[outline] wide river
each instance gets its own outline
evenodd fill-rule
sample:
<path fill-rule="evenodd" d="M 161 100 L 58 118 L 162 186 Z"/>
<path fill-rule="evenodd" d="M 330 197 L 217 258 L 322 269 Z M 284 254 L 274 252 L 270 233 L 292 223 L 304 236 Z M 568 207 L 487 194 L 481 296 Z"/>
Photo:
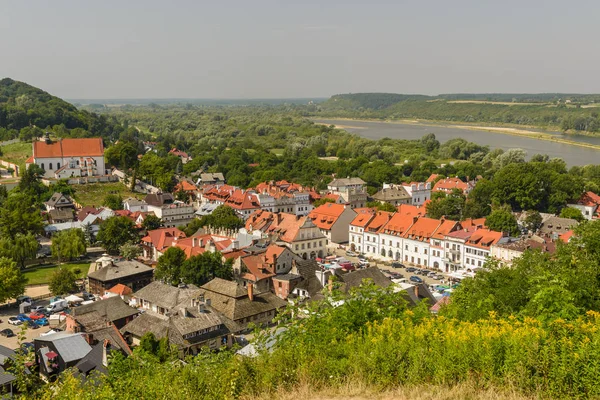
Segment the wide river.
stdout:
<path fill-rule="evenodd" d="M 560 157 L 570 166 L 593 164 L 600 164 L 600 150 L 572 145 L 494 132 L 439 126 L 430 126 L 414 124 L 405 124 L 393 122 L 380 122 L 328 119 L 314 119 L 313 122 L 344 126 L 345 131 L 355 133 L 365 138 L 372 139 L 390 138 L 395 139 L 419 139 L 427 133 L 434 133 L 441 143 L 456 138 L 461 138 L 482 145 L 486 145 L 493 149 L 500 148 L 505 150 L 513 148 L 521 148 L 527 152 L 528 157 L 538 154 L 548 154 L 551 158 Z M 600 145 L 600 138 L 581 136 L 566 136 L 567 140 Z M 545 132 L 561 136 L 558 132 Z"/>

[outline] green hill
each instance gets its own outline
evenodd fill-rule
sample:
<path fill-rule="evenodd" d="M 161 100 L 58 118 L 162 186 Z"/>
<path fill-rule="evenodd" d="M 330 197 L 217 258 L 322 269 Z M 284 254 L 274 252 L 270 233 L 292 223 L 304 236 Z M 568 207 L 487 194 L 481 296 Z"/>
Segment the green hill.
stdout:
<path fill-rule="evenodd" d="M 341 94 L 335 95 L 325 102 L 321 104 L 322 107 L 330 109 L 368 109 L 379 110 L 384 109 L 402 101 L 411 100 L 422 100 L 435 99 L 433 97 L 422 95 L 411 95 L 387 93 L 358 93 L 354 94 Z"/>
<path fill-rule="evenodd" d="M 71 104 L 40 89 L 22 82 L 16 81 L 9 78 L 0 80 L 0 141 L 19 137 L 25 141 L 40 134 L 40 130 L 51 129 L 58 136 L 69 136 L 76 137 L 97 136 L 110 137 L 115 133 L 116 124 L 110 121 L 106 117 L 78 109 Z"/>

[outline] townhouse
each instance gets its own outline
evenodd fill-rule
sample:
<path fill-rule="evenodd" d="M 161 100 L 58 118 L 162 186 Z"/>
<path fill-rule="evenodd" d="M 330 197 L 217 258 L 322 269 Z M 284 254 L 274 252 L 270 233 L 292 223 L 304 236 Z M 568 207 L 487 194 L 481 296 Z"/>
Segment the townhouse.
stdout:
<path fill-rule="evenodd" d="M 348 227 L 357 214 L 350 206 L 340 204 L 326 203 L 312 210 L 308 216 L 312 221 L 320 230 L 327 239 L 330 245 L 346 243 L 349 241 L 349 232 Z"/>
<path fill-rule="evenodd" d="M 362 179 L 354 177 L 352 178 L 345 178 L 335 179 L 327 185 L 329 194 L 338 195 L 342 197 L 345 201 L 344 202 L 349 204 L 351 208 L 360 208 L 365 207 L 367 200 L 367 193 L 365 187 L 365 183 Z"/>
<path fill-rule="evenodd" d="M 403 183 L 402 186 L 405 190 L 411 197 L 410 204 L 418 206 L 422 205 L 426 202 L 431 199 L 431 182 L 412 182 L 410 183 Z"/>
<path fill-rule="evenodd" d="M 579 209 L 585 219 L 589 220 L 596 219 L 600 219 L 600 196 L 593 192 L 589 191 L 583 194 L 578 200 L 578 201 L 572 204 L 568 204 L 567 206 Z"/>
<path fill-rule="evenodd" d="M 380 251 L 380 242 L 385 243 L 385 239 L 380 239 L 380 229 L 392 218 L 392 213 L 379 211 L 374 215 L 364 229 L 363 237 L 364 241 L 364 254 L 369 257 L 386 257 L 387 253 L 382 247 Z"/>

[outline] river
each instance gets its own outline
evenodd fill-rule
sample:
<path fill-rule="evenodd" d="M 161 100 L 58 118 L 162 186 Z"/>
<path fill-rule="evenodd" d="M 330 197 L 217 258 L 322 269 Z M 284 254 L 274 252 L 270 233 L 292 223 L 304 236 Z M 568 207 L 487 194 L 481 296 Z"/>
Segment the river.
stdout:
<path fill-rule="evenodd" d="M 419 139 L 427 133 L 434 133 L 437 139 L 442 143 L 451 139 L 460 138 L 482 145 L 487 145 L 492 149 L 499 148 L 503 149 L 520 148 L 527 152 L 528 157 L 538 154 L 546 154 L 552 158 L 557 157 L 562 158 L 570 166 L 578 166 L 590 164 L 600 164 L 600 150 L 544 140 L 540 140 L 501 133 L 451 127 L 396 123 L 397 122 L 384 122 L 329 119 L 314 119 L 313 122 L 345 126 L 345 130 L 359 135 L 365 138 L 372 139 L 390 138 L 395 139 Z M 584 143 L 600 145 L 600 138 L 581 136 L 565 136 L 569 140 Z M 559 132 L 544 132 L 560 136 L 564 136 Z"/>

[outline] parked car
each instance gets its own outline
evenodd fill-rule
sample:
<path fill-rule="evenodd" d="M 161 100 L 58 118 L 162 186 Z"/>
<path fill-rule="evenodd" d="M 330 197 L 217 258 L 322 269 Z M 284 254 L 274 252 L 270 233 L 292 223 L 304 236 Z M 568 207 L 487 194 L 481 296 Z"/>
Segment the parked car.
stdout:
<path fill-rule="evenodd" d="M 429 274 L 429 271 L 425 269 L 421 269 L 418 273 L 419 275 L 426 276 Z"/>
<path fill-rule="evenodd" d="M 22 349 L 23 353 L 27 354 L 32 351 L 33 351 L 35 347 L 33 343 L 29 342 L 23 342 L 20 348 Z"/>
<path fill-rule="evenodd" d="M 366 260 L 359 259 L 359 264 L 363 267 L 369 267 L 370 263 Z"/>
<path fill-rule="evenodd" d="M 22 322 L 27 322 L 31 321 L 31 318 L 25 314 L 18 314 L 16 318 L 20 320 Z"/>
<path fill-rule="evenodd" d="M 404 277 L 400 274 L 395 272 L 390 272 L 389 274 L 392 279 L 400 279 Z"/>
<path fill-rule="evenodd" d="M 95 296 L 92 294 L 87 292 L 83 292 L 81 297 L 86 301 L 95 300 Z"/>
<path fill-rule="evenodd" d="M 394 268 L 403 268 L 405 267 L 402 263 L 398 262 L 392 262 L 391 266 Z"/>
<path fill-rule="evenodd" d="M 409 280 L 414 283 L 423 283 L 423 280 L 419 277 L 414 275 L 410 277 Z"/>
<path fill-rule="evenodd" d="M 14 332 L 10 329 L 7 328 L 0 331 L 0 335 L 4 336 L 5 337 L 13 337 L 15 336 Z"/>
<path fill-rule="evenodd" d="M 45 307 L 43 306 L 35 306 L 31 308 L 31 312 L 36 312 L 43 313 L 45 311 Z"/>
<path fill-rule="evenodd" d="M 20 296 L 18 297 L 17 298 L 17 304 L 19 305 L 26 302 L 32 305 L 33 305 L 34 301 L 28 296 Z"/>
<path fill-rule="evenodd" d="M 431 278 L 433 278 L 437 275 L 436 272 L 432 271 L 427 274 L 427 276 Z"/>
<path fill-rule="evenodd" d="M 352 257 L 356 257 L 357 255 L 358 254 L 353 251 L 348 250 L 345 254 L 347 255 L 345 256 Z"/>
<path fill-rule="evenodd" d="M 23 323 L 23 322 L 16 317 L 9 317 L 8 319 L 8 323 L 12 325 L 19 325 Z"/>
<path fill-rule="evenodd" d="M 362 260 L 366 261 L 366 257 L 362 254 L 360 254 L 356 257 L 360 260 Z"/>
<path fill-rule="evenodd" d="M 26 325 L 28 329 L 39 329 L 40 327 L 41 326 L 37 324 L 36 321 L 31 321 L 26 324 Z"/>
<path fill-rule="evenodd" d="M 406 272 L 411 272 L 411 273 L 416 271 L 418 269 L 414 267 L 408 267 L 407 269 L 406 267 Z"/>
<path fill-rule="evenodd" d="M 36 320 L 40 319 L 45 318 L 45 314 L 37 312 L 33 312 L 29 314 L 29 318 L 32 320 Z"/>
<path fill-rule="evenodd" d="M 57 312 L 62 311 L 68 307 L 68 303 L 65 299 L 61 299 L 51 303 L 46 309 L 47 312 L 53 313 Z"/>
<path fill-rule="evenodd" d="M 436 274 L 433 278 L 433 279 L 440 280 L 444 279 L 444 276 L 440 274 Z"/>
<path fill-rule="evenodd" d="M 49 323 L 47 318 L 40 318 L 42 319 L 35 320 L 34 323 L 39 326 L 47 326 Z"/>

